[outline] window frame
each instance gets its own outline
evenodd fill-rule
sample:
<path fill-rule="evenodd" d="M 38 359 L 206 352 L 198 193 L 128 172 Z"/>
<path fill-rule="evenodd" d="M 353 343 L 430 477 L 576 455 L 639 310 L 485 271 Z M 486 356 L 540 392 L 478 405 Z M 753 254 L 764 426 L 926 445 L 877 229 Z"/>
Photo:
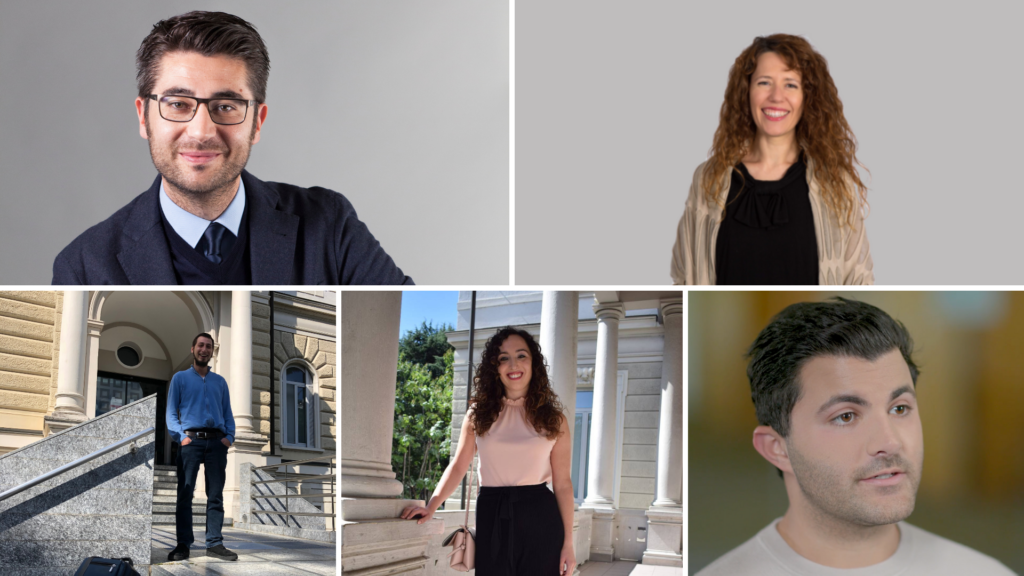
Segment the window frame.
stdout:
<path fill-rule="evenodd" d="M 278 374 L 281 414 L 280 446 L 287 449 L 323 453 L 320 429 L 321 425 L 320 410 L 319 378 L 315 369 L 304 359 L 295 358 L 287 361 L 281 367 Z M 287 395 L 289 383 L 287 379 L 287 371 L 292 368 L 299 368 L 305 372 L 308 381 L 304 385 L 307 395 L 307 418 L 313 418 L 313 427 L 316 433 L 307 445 L 291 443 L 287 440 L 289 427 L 296 425 L 298 406 L 289 407 L 287 403 Z M 305 424 L 308 432 L 310 423 L 308 419 Z"/>

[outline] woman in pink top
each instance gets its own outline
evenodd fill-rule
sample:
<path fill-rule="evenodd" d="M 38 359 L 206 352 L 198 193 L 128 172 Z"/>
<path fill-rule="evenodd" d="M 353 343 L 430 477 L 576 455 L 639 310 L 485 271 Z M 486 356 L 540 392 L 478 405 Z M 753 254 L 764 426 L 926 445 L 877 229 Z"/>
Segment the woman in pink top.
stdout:
<path fill-rule="evenodd" d="M 474 379 L 474 392 L 470 407 L 463 421 L 457 450 L 426 507 L 407 507 L 400 516 L 405 519 L 419 518 L 418 523 L 426 522 L 454 491 L 467 472 L 477 449 L 480 454 L 479 478 L 481 489 L 476 503 L 476 576 L 567 576 L 572 574 L 576 564 L 573 540 L 573 492 L 570 473 L 571 437 L 563 409 L 550 385 L 540 347 L 528 332 L 511 327 L 500 329 L 487 343 Z M 552 483 L 554 493 L 545 485 Z"/>

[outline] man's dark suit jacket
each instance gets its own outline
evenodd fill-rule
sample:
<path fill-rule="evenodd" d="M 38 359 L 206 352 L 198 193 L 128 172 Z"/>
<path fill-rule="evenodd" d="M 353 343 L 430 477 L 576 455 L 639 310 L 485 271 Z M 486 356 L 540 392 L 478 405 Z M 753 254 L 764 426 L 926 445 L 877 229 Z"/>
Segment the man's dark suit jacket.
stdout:
<path fill-rule="evenodd" d="M 247 196 L 251 277 L 254 285 L 297 285 L 412 284 L 412 279 L 404 275 L 357 216 L 350 202 L 341 194 L 319 187 L 307 189 L 282 183 L 263 182 L 243 170 L 241 175 Z M 83 285 L 132 284 L 177 285 L 170 249 L 162 224 L 159 197 L 161 177 L 157 176 L 152 186 L 106 220 L 88 229 L 61 251 L 54 261 L 52 285 Z"/>

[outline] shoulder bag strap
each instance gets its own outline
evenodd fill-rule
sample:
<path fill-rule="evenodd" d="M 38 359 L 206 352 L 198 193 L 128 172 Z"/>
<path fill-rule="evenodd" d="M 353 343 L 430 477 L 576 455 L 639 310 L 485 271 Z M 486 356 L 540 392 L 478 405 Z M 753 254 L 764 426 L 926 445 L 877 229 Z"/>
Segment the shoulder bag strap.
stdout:
<path fill-rule="evenodd" d="M 473 472 L 474 468 L 473 461 L 471 461 L 470 472 L 470 479 L 468 484 L 467 484 L 469 492 L 466 496 L 466 503 L 465 516 L 463 526 L 466 526 L 468 529 L 468 518 L 471 501 L 474 476 Z"/>

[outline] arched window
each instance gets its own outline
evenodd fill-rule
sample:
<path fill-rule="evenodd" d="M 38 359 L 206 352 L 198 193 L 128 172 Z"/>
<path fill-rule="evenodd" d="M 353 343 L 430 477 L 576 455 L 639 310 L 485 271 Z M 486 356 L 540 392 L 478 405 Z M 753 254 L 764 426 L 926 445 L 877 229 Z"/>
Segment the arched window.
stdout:
<path fill-rule="evenodd" d="M 284 398 L 283 415 L 283 444 L 296 447 L 317 448 L 319 441 L 319 400 L 316 392 L 315 379 L 311 371 L 299 363 L 289 363 L 282 368 L 283 376 L 282 382 Z"/>

